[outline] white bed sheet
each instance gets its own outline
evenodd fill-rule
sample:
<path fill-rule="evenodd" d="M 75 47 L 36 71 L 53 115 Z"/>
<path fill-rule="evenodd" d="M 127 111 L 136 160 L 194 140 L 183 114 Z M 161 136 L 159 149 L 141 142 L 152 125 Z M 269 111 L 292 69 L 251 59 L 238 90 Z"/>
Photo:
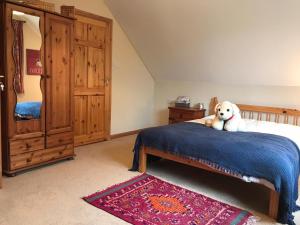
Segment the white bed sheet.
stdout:
<path fill-rule="evenodd" d="M 273 134 L 283 136 L 288 138 L 294 142 L 298 147 L 300 150 L 300 126 L 296 126 L 288 124 L 274 123 L 276 122 L 260 121 L 256 120 L 244 119 L 245 123 L 245 132 L 256 132 Z M 266 186 L 274 190 L 274 188 L 273 184 L 268 181 L 264 179 L 259 179 L 259 178 L 243 176 L 242 179 L 247 182 L 251 182 L 264 184 Z M 215 118 L 213 114 L 212 116 L 208 116 L 201 119 L 192 120 L 187 122 L 192 122 L 204 124 L 206 120 Z"/>

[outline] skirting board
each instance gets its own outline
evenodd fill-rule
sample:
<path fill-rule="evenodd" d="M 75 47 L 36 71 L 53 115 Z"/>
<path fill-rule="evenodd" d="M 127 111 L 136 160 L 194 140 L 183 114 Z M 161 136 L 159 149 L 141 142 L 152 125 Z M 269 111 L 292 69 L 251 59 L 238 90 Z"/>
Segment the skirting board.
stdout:
<path fill-rule="evenodd" d="M 115 139 L 118 138 L 132 135 L 137 134 L 143 129 L 139 129 L 137 130 L 131 131 L 122 133 L 114 134 L 110 136 L 111 139 Z"/>

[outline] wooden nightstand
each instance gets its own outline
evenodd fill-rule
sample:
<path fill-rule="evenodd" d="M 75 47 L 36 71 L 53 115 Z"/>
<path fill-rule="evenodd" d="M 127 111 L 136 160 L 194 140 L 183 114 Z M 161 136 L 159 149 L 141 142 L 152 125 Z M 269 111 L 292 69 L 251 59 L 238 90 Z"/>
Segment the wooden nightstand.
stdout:
<path fill-rule="evenodd" d="M 186 108 L 174 107 L 169 107 L 169 124 L 181 122 L 190 120 L 199 119 L 205 117 L 205 109 Z"/>

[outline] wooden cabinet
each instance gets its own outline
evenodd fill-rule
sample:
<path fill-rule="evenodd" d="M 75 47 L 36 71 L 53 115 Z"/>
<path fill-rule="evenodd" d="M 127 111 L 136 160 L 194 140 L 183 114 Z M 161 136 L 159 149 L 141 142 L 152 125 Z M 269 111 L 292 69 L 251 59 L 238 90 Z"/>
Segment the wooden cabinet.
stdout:
<path fill-rule="evenodd" d="M 169 107 L 169 124 L 181 122 L 187 121 L 189 120 L 200 119 L 204 117 L 205 117 L 205 109 L 184 108 L 177 107 Z"/>
<path fill-rule="evenodd" d="M 6 27 L 5 32 L 1 33 L 1 45 L 5 46 L 4 50 L 5 56 L 1 62 L 4 66 L 4 80 L 6 88 L 3 95 L 4 107 L 1 121 L 6 121 L 3 125 L 3 171 L 9 175 L 14 175 L 18 172 L 28 169 L 60 160 L 74 157 L 73 119 L 73 82 L 74 73 L 73 40 L 73 28 L 74 20 L 56 13 L 46 11 L 14 2 L 2 1 L 1 7 L 7 16 L 1 18 Z M 28 55 L 27 50 L 31 51 L 35 55 Z"/>
<path fill-rule="evenodd" d="M 110 138 L 110 123 L 111 101 L 111 54 L 112 46 L 111 42 L 112 34 L 112 20 L 85 12 L 77 9 L 71 6 L 62 6 L 62 14 L 76 17 L 74 42 L 75 46 L 75 61 L 74 86 L 75 90 L 74 95 L 74 105 L 75 117 L 74 124 L 75 146 L 81 145 L 104 140 Z"/>

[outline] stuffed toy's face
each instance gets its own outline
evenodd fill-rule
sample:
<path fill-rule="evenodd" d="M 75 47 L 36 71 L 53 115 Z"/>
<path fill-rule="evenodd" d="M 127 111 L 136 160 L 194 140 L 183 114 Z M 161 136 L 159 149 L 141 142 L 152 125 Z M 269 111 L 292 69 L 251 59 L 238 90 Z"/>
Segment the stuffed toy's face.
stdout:
<path fill-rule="evenodd" d="M 238 113 L 239 113 L 239 111 L 238 107 L 234 104 L 230 102 L 226 101 L 225 102 L 217 104 L 215 108 L 216 116 L 221 120 L 226 120 L 230 119 L 230 118 Z"/>

